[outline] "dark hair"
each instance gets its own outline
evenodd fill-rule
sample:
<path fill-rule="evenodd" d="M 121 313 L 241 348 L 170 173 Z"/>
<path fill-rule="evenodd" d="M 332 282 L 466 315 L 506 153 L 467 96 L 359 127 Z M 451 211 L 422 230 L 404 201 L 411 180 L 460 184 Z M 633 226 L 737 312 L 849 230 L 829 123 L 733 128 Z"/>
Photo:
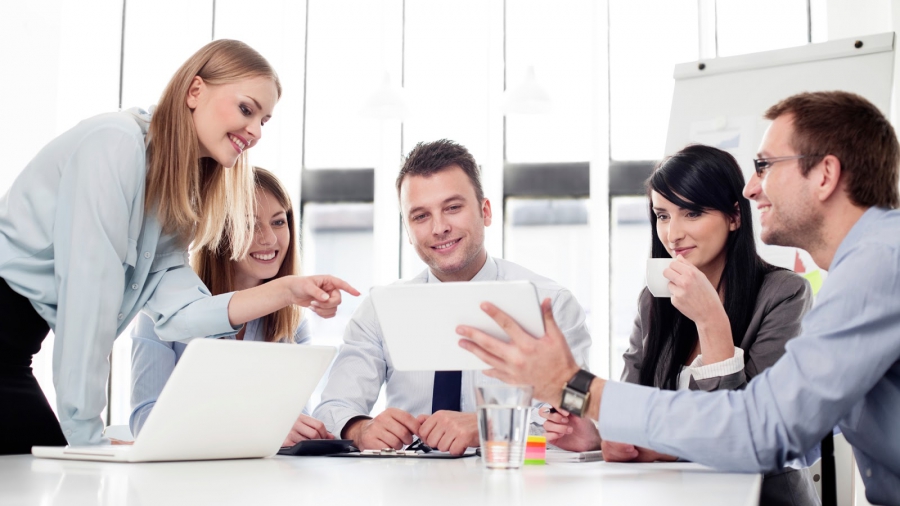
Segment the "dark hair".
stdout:
<path fill-rule="evenodd" d="M 660 162 L 646 183 L 648 198 L 654 190 L 678 207 L 695 212 L 718 211 L 728 216 L 740 218 L 740 226 L 729 233 L 725 247 L 726 255 L 725 266 L 717 290 L 724 290 L 724 307 L 729 320 L 735 345 L 739 345 L 752 317 L 757 296 L 765 275 L 777 268 L 763 261 L 757 254 L 752 224 L 750 202 L 742 196 L 744 181 L 741 169 L 733 156 L 716 148 L 700 145 L 691 145 Z M 640 384 L 675 390 L 679 373 L 696 346 L 698 335 L 696 324 L 677 310 L 668 298 L 654 298 L 651 304 L 650 323 L 646 348 L 640 370 Z M 669 254 L 657 234 L 657 219 L 650 202 L 650 216 L 652 235 L 652 258 L 670 258 Z"/>
<path fill-rule="evenodd" d="M 845 181 L 850 200 L 856 205 L 868 207 L 873 206 L 892 209 L 900 206 L 898 194 L 898 162 L 900 158 L 900 148 L 892 125 L 876 106 L 861 96 L 843 91 L 804 93 L 794 95 L 769 108 L 765 114 L 765 118 L 772 120 L 785 115 L 791 115 L 794 129 L 791 145 L 799 154 L 808 155 L 801 162 L 801 171 L 804 176 L 827 155 L 831 154 L 840 160 L 842 177 Z"/>
<path fill-rule="evenodd" d="M 451 166 L 459 166 L 468 177 L 473 186 L 479 203 L 483 202 L 484 194 L 480 179 L 480 170 L 474 158 L 464 146 L 447 139 L 443 139 L 427 143 L 420 142 L 411 150 L 396 180 L 397 192 L 399 196 L 403 179 L 408 175 L 428 177 Z"/>

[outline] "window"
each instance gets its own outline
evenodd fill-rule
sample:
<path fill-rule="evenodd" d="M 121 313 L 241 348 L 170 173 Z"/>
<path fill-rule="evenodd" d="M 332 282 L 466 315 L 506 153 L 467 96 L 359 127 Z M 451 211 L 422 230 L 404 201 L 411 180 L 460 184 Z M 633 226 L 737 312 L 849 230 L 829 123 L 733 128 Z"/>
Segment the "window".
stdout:
<path fill-rule="evenodd" d="M 723 57 L 779 49 L 806 44 L 809 40 L 808 19 L 808 0 L 759 0 L 752 2 L 738 2 L 717 0 L 715 4 L 716 12 L 717 55 Z"/>
<path fill-rule="evenodd" d="M 212 23 L 213 5 L 210 0 L 128 0 L 125 12 L 122 89 L 122 107 L 138 106 L 145 109 L 157 103 L 167 83 L 183 62 L 212 38 Z M 163 29 L 166 36 L 160 36 Z"/>
<path fill-rule="evenodd" d="M 299 205 L 300 169 L 302 163 L 303 109 L 304 80 L 303 75 L 303 60 L 306 10 L 304 3 L 287 0 L 258 0 L 253 3 L 253 15 L 248 16 L 247 3 L 236 0 L 215 0 L 214 35 L 216 39 L 235 39 L 245 42 L 267 59 L 278 75 L 282 86 L 282 94 L 271 119 L 262 129 L 262 138 L 259 144 L 247 153 L 251 163 L 265 168 L 276 174 L 288 190 L 295 206 Z"/>
<path fill-rule="evenodd" d="M 594 146 L 591 103 L 596 82 L 593 65 L 594 50 L 590 43 L 595 37 L 594 3 L 584 0 L 568 0 L 551 4 L 534 1 L 506 2 L 506 89 L 514 90 L 521 85 L 529 68 L 534 68 L 536 81 L 550 95 L 551 107 L 547 114 L 532 115 L 514 114 L 506 116 L 504 196 L 506 194 L 503 257 L 557 282 L 570 290 L 585 310 L 588 326 L 591 330 L 592 275 L 597 259 L 593 256 L 591 230 L 589 222 L 589 199 L 578 197 L 587 194 L 589 183 L 589 164 Z M 596 370 L 604 357 L 602 341 L 597 335 L 588 360 Z"/>
<path fill-rule="evenodd" d="M 419 141 L 428 142 L 444 138 L 453 140 L 467 147 L 484 170 L 497 170 L 492 167 L 485 167 L 488 150 L 488 122 L 484 120 L 489 111 L 488 89 L 490 84 L 489 69 L 489 3 L 478 0 L 468 0 L 437 2 L 429 0 L 406 0 L 405 82 L 413 112 L 404 125 L 404 155 Z"/>
<path fill-rule="evenodd" d="M 365 117 L 361 113 L 364 103 L 378 88 L 387 73 L 397 85 L 400 81 L 402 13 L 400 1 L 374 2 L 351 0 L 310 1 L 309 5 L 306 95 L 305 167 L 314 169 L 329 168 L 371 168 L 377 166 L 382 155 L 381 131 L 382 125 L 377 120 Z M 302 55 L 297 54 L 296 65 L 302 65 Z"/>
<path fill-rule="evenodd" d="M 550 3 L 533 0 L 506 3 L 506 89 L 511 90 L 521 84 L 529 66 L 534 68 L 537 81 L 549 93 L 552 105 L 550 113 L 543 115 L 511 115 L 506 118 L 506 157 L 508 162 L 519 163 L 588 161 L 591 150 L 591 117 L 590 110 L 592 79 L 591 57 L 592 23 L 592 2 L 585 0 L 568 0 Z"/>
<path fill-rule="evenodd" d="M 612 327 L 610 343 L 610 378 L 618 380 L 624 367 L 623 354 L 627 349 L 634 322 L 638 309 L 638 298 L 645 285 L 645 277 L 646 259 L 650 257 L 650 237 L 651 229 L 648 212 L 649 204 L 646 197 L 618 197 L 612 199 L 611 225 L 611 315 Z"/>
<path fill-rule="evenodd" d="M 345 280 L 363 294 L 359 298 L 345 295 L 335 317 L 330 319 L 322 319 L 308 312 L 303 316 L 308 319 L 314 344 L 340 346 L 343 341 L 344 330 L 354 312 L 374 284 L 371 262 L 360 262 L 359 257 L 373 250 L 373 205 L 369 203 L 306 203 L 303 209 L 301 270 L 305 274 L 334 274 Z M 318 404 L 324 384 L 320 384 L 309 403 L 312 407 Z"/>
<path fill-rule="evenodd" d="M 663 2 L 648 0 L 609 0 L 610 49 L 610 120 L 611 160 L 657 160 L 663 156 L 674 84 L 673 69 L 675 64 L 697 60 L 699 52 L 697 1 L 693 0 L 675 0 Z"/>
<path fill-rule="evenodd" d="M 585 310 L 589 329 L 590 325 L 591 291 L 591 274 L 595 262 L 592 254 L 588 203 L 588 199 L 542 199 L 508 198 L 506 203 L 505 248 L 505 258 L 554 281 L 570 290 Z M 590 359 L 592 368 L 596 360 L 592 353 Z"/>

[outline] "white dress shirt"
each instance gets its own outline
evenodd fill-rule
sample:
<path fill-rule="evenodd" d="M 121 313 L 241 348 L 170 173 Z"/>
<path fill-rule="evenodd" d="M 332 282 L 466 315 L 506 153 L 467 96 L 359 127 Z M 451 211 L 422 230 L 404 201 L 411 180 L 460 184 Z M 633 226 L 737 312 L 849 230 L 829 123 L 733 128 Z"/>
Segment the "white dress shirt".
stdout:
<path fill-rule="evenodd" d="M 339 438 L 347 421 L 360 416 L 368 416 L 380 392 L 382 384 L 386 384 L 387 406 L 403 410 L 413 415 L 431 414 L 434 379 L 434 371 L 403 372 L 395 370 L 385 346 L 380 326 L 371 299 L 367 297 L 354 314 L 345 331 L 343 344 L 334 363 L 319 405 L 312 415 L 323 422 L 331 433 Z M 550 297 L 555 319 L 570 345 L 575 359 L 582 367 L 587 368 L 588 351 L 591 343 L 582 307 L 569 291 L 553 281 L 508 261 L 488 256 L 484 266 L 471 281 L 493 281 L 526 280 L 534 283 L 540 300 Z M 478 385 L 501 382 L 486 376 L 481 371 L 462 371 L 461 412 L 475 412 L 474 388 Z M 440 283 L 438 279 L 427 269 L 413 279 L 396 283 Z M 538 417 L 536 408 L 531 419 L 541 424 L 543 419 Z"/>

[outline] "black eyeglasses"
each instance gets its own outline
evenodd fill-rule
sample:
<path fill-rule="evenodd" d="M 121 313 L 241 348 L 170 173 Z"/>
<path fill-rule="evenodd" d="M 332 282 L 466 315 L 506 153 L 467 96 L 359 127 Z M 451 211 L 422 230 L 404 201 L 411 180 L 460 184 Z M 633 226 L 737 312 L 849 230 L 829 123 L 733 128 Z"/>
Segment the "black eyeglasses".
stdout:
<path fill-rule="evenodd" d="M 761 158 L 753 160 L 756 173 L 758 177 L 762 178 L 766 170 L 770 168 L 775 163 L 783 161 L 803 159 L 809 157 L 819 157 L 823 155 L 796 155 L 792 156 L 777 157 L 765 158 Z"/>

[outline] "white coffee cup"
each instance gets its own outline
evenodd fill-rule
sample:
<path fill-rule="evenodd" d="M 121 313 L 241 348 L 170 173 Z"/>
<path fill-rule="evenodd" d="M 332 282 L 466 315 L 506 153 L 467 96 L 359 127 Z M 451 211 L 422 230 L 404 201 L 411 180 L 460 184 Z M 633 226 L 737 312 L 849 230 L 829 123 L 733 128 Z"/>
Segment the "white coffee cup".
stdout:
<path fill-rule="evenodd" d="M 668 287 L 669 280 L 663 276 L 663 272 L 674 260 L 671 258 L 651 258 L 647 260 L 646 277 L 646 283 L 652 295 L 656 297 L 671 297 L 671 293 Z"/>

